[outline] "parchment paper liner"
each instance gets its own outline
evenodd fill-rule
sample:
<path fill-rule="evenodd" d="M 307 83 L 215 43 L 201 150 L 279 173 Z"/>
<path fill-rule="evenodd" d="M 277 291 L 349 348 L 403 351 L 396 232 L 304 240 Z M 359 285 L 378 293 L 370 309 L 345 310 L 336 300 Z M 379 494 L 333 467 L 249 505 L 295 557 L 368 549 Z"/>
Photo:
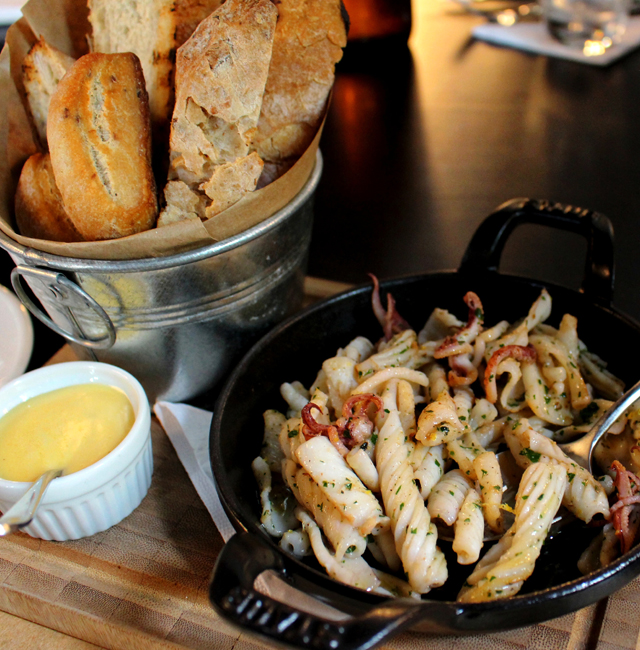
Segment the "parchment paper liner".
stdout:
<path fill-rule="evenodd" d="M 62 243 L 24 237 L 14 230 L 14 200 L 15 190 L 22 166 L 28 157 L 39 150 L 26 109 L 26 102 L 21 76 L 22 61 L 37 38 L 44 37 L 49 43 L 70 55 L 78 57 L 88 51 L 86 37 L 90 30 L 86 0 L 30 0 L 23 10 L 23 17 L 8 30 L 5 46 L 0 54 L 0 113 L 8 117 L 0 121 L 0 229 L 11 238 L 24 246 L 61 256 L 88 259 L 113 260 L 137 259 L 165 256 L 208 245 L 240 233 L 267 218 L 290 202 L 303 187 L 314 167 L 322 126 L 308 149 L 290 170 L 279 179 L 262 189 L 249 194 L 233 206 L 205 222 L 195 219 L 176 223 L 119 239 L 96 242 Z"/>

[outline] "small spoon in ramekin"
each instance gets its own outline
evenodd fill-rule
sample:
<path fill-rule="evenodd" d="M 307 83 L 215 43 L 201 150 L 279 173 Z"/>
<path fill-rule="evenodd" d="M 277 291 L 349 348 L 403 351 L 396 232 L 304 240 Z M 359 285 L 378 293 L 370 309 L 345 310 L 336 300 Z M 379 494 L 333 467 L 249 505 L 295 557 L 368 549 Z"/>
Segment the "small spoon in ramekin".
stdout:
<path fill-rule="evenodd" d="M 52 480 L 62 475 L 63 469 L 52 469 L 42 474 L 27 491 L 0 519 L 0 537 L 16 532 L 20 529 L 30 524 L 34 517 L 41 500 Z"/>

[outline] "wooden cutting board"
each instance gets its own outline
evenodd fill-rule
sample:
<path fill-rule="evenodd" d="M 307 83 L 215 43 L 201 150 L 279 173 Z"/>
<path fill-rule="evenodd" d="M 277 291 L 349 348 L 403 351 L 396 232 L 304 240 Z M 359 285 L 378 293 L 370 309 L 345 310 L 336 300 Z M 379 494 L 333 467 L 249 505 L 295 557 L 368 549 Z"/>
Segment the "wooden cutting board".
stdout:
<path fill-rule="evenodd" d="M 207 592 L 209 576 L 223 542 L 158 422 L 153 423 L 154 472 L 151 487 L 141 505 L 117 526 L 89 538 L 70 542 L 50 542 L 34 539 L 21 533 L 0 540 L 0 610 L 65 634 L 37 634 L 26 624 L 16 626 L 39 642 L 26 640 L 18 646 L 0 640 L 0 648 L 44 648 L 87 649 L 77 639 L 108 649 L 158 650 L 168 648 L 247 650 L 263 646 L 220 619 L 209 606 Z M 541 624 L 497 634 L 458 638 L 405 633 L 390 642 L 387 647 L 408 650 L 445 650 L 472 649 L 510 650 L 528 648 L 571 650 L 599 648 L 603 650 L 636 649 L 640 628 L 640 580 L 635 581 L 612 597 L 580 612 Z M 346 286 L 311 280 L 307 285 L 309 300 L 329 295 Z M 51 362 L 65 362 L 75 357 L 67 346 Z M 0 617 L 0 630 L 13 630 L 12 618 Z"/>

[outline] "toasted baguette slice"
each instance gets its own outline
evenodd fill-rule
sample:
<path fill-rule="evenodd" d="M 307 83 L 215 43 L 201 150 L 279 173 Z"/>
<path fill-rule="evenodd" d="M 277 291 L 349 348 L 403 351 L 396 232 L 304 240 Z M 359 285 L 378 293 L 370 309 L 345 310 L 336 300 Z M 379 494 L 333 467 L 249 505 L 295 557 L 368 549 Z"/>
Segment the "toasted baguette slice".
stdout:
<path fill-rule="evenodd" d="M 170 178 L 182 180 L 193 187 L 209 180 L 214 166 L 231 162 L 248 155 L 251 136 L 257 125 L 268 71 L 278 11 L 269 0 L 227 0 L 218 10 L 202 21 L 190 39 L 178 50 L 176 66 L 176 101 L 171 127 L 170 150 L 171 163 Z"/>
<path fill-rule="evenodd" d="M 174 64 L 176 49 L 187 40 L 202 20 L 221 5 L 223 0 L 89 0 L 89 18 L 92 28 L 90 43 L 93 52 L 112 53 L 134 52 L 141 61 L 148 92 L 152 122 L 155 128 L 162 130 L 164 123 L 168 123 L 173 109 Z"/>
<path fill-rule="evenodd" d="M 64 208 L 61 196 L 55 182 L 49 154 L 38 153 L 31 156 L 24 164 L 18 184 L 15 200 L 16 221 L 20 233 L 25 236 L 41 239 L 64 242 L 76 242 L 84 240 L 69 218 Z"/>
<path fill-rule="evenodd" d="M 66 72 L 76 60 L 48 44 L 42 37 L 33 46 L 24 59 L 22 65 L 22 76 L 29 107 L 34 124 L 43 149 L 47 150 L 46 127 L 50 99 L 60 81 Z"/>
<path fill-rule="evenodd" d="M 310 144 L 318 129 L 334 79 L 335 64 L 342 58 L 342 49 L 346 44 L 346 20 L 341 0 L 278 0 L 277 5 L 279 14 L 268 77 L 257 130 L 251 147 L 267 162 L 276 162 L 299 157 Z"/>
<path fill-rule="evenodd" d="M 152 228 L 157 216 L 157 207 L 155 183 L 151 168 L 151 143 L 148 102 L 141 65 L 133 53 L 113 54 L 92 53 L 81 57 L 64 76 L 51 100 L 47 131 L 53 170 L 67 213 L 82 236 L 88 241 L 118 238 Z"/>

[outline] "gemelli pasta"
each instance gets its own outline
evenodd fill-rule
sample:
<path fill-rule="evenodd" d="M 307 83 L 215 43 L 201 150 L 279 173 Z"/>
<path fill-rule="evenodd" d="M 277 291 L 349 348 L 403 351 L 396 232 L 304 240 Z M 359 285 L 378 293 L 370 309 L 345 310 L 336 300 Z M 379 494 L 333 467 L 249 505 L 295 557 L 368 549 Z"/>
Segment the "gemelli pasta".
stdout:
<path fill-rule="evenodd" d="M 640 480 L 617 461 L 601 453 L 608 476 L 600 480 L 566 456 L 557 444 L 584 434 L 625 387 L 579 339 L 577 319 L 566 313 L 557 329 L 546 323 L 552 311 L 552 298 L 545 289 L 518 322 L 501 321 L 487 328 L 481 298 L 470 291 L 462 298 L 468 309 L 467 323 L 442 308 L 435 308 L 421 331 L 416 331 L 397 313 L 392 295 L 383 309 L 376 278 L 371 304 L 385 335 L 375 343 L 359 335 L 323 362 L 309 390 L 293 377 L 280 388 L 286 411 L 266 410 L 263 449 L 253 466 L 260 492 L 263 527 L 284 549 L 300 557 L 312 553 L 333 579 L 380 594 L 418 597 L 446 583 L 449 569 L 443 548 L 450 548 L 449 560 L 470 568 L 457 599 L 469 603 L 513 596 L 533 572 L 542 547 L 560 507 L 587 523 L 600 524 L 602 532 L 580 560 L 580 570 L 594 570 L 631 546 L 640 518 L 628 516 L 632 508 L 640 509 Z M 634 449 L 640 436 L 640 412 L 633 406 L 608 433 Z"/>

